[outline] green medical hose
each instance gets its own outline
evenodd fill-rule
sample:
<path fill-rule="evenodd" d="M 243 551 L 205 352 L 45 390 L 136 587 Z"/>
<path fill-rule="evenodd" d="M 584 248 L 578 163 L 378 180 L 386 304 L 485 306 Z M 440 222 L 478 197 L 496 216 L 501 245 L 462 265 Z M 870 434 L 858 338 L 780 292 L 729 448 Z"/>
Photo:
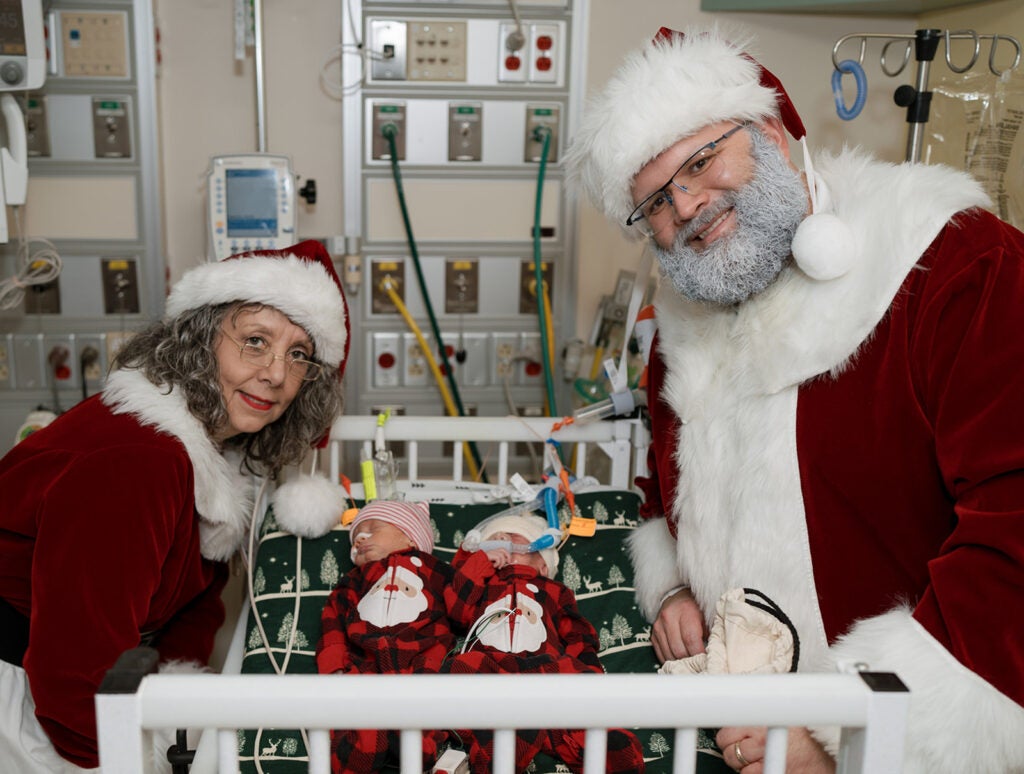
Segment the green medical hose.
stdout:
<path fill-rule="evenodd" d="M 533 253 L 539 324 L 541 339 L 541 355 L 549 412 L 550 416 L 558 416 L 552 371 L 553 367 L 549 356 L 551 344 L 548 339 L 547 313 L 543 301 L 544 288 L 541 255 L 541 222 L 542 194 L 548 154 L 551 140 L 551 131 L 549 127 L 541 126 L 534 130 L 535 138 L 542 141 L 542 145 L 538 176 L 533 233 Z"/>
<path fill-rule="evenodd" d="M 408 243 L 420 290 L 428 315 L 439 353 L 441 357 L 452 396 L 460 416 L 466 416 L 465 409 L 454 376 L 454 372 L 450 364 L 426 285 L 405 199 L 398 162 L 398 154 L 395 138 L 397 131 L 395 124 L 384 124 L 381 131 L 388 143 L 391 166 Z M 473 458 L 477 465 L 483 482 L 488 482 L 475 442 L 469 441 L 469 447 Z"/>

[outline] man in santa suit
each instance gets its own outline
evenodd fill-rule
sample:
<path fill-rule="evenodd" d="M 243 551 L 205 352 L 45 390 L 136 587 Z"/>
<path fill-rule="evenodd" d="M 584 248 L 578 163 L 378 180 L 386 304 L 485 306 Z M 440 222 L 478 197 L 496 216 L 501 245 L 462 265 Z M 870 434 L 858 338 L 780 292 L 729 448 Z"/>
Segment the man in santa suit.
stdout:
<path fill-rule="evenodd" d="M 662 274 L 655 306 L 659 331 L 649 366 L 649 396 L 653 440 L 642 525 L 631 540 L 639 604 L 653 623 L 652 641 L 660 660 L 675 660 L 701 652 L 717 598 L 733 587 L 755 587 L 787 612 L 799 635 L 801 671 L 828 671 L 853 662 L 897 674 L 911 690 L 904 772 L 1024 772 L 1024 623 L 1018 614 L 1024 588 L 1024 296 L 1024 235 L 983 210 L 988 198 L 968 175 L 940 166 L 882 164 L 853 149 L 812 160 L 803 143 L 803 173 L 791 162 L 787 134 L 802 140 L 804 127 L 781 82 L 717 30 L 663 31 L 629 57 L 590 104 L 569 155 L 571 175 L 601 210 L 628 232 L 650 239 Z M 787 772 L 833 771 L 829 733 L 791 733 Z M 764 729 L 732 728 L 718 734 L 726 761 L 738 771 L 760 772 Z"/>

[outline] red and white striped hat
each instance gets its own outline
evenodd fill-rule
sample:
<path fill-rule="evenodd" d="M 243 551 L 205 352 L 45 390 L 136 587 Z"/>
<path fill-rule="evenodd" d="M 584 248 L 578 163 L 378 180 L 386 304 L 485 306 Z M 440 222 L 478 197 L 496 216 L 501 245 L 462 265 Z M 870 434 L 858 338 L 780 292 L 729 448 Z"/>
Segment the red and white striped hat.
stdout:
<path fill-rule="evenodd" d="M 362 507 L 350 526 L 350 538 L 354 539 L 360 524 L 370 519 L 375 519 L 392 524 L 399 529 L 412 540 L 416 548 L 425 553 L 432 553 L 434 546 L 434 535 L 430 520 L 429 506 L 427 502 L 414 502 L 390 500 L 374 500 Z"/>

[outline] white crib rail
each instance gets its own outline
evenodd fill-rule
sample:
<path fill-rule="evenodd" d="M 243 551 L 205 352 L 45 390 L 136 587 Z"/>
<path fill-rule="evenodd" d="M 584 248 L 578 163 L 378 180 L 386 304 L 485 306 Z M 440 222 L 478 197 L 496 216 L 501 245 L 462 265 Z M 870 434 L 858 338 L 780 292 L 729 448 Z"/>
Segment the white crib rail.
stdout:
<path fill-rule="evenodd" d="M 329 728 L 391 728 L 401 731 L 401 774 L 420 774 L 420 732 L 426 728 L 495 728 L 494 774 L 506 774 L 514 771 L 514 734 L 516 728 L 584 728 L 588 734 L 584 774 L 605 772 L 604 740 L 608 727 L 676 728 L 674 774 L 695 773 L 697 728 L 739 725 L 769 727 L 764 774 L 783 773 L 788 726 L 843 726 L 838 774 L 900 772 L 909 693 L 894 675 L 881 673 L 726 676 L 666 676 L 650 674 L 466 675 L 139 675 L 138 649 L 128 652 L 109 675 L 96 699 L 100 757 L 103 774 L 148 774 L 151 730 L 182 727 L 219 729 L 220 774 L 238 772 L 236 728 L 309 729 L 309 771 L 313 774 L 329 772 Z M 144 671 L 155 664 L 155 652 L 151 651 Z"/>
<path fill-rule="evenodd" d="M 497 464 L 497 480 L 491 483 L 505 484 L 509 474 L 510 445 L 522 442 L 540 443 L 551 437 L 560 442 L 579 444 L 576 459 L 575 476 L 586 475 L 587 446 L 593 444 L 610 458 L 611 472 L 607 485 L 630 489 L 634 475 L 644 474 L 649 434 L 639 419 L 592 422 L 580 425 L 572 424 L 552 433 L 555 418 L 519 417 L 426 417 L 392 416 L 384 426 L 384 435 L 387 442 L 406 441 L 408 470 L 402 476 L 414 481 L 419 475 L 419 441 L 440 441 L 485 443 L 496 445 L 496 455 L 489 455 L 488 469 Z M 342 466 L 342 442 L 360 442 L 368 452 L 371 448 L 377 421 L 374 416 L 342 416 L 335 422 L 330 433 L 329 468 L 332 481 L 337 481 Z M 451 478 L 456 481 L 463 481 L 463 455 L 457 451 L 451 455 Z"/>

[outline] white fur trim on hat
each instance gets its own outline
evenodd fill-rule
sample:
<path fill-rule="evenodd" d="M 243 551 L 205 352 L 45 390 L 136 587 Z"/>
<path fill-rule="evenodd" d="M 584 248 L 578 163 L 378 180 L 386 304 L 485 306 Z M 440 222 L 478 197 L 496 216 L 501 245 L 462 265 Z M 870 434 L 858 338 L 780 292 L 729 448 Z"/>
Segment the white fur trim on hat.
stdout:
<path fill-rule="evenodd" d="M 345 356 L 347 335 L 345 304 L 339 287 L 324 267 L 316 262 L 288 253 L 280 255 L 247 255 L 201 265 L 188 271 L 174 287 L 166 303 L 166 316 L 170 319 L 199 306 L 238 302 L 254 302 L 273 306 L 306 331 L 314 341 L 316 358 L 337 369 Z"/>
<path fill-rule="evenodd" d="M 389 500 L 374 500 L 362 507 L 349 528 L 350 538 L 354 539 L 359 525 L 370 519 L 377 519 L 394 525 L 413 541 L 417 549 L 425 553 L 432 553 L 434 546 L 434 535 L 430 520 L 429 504 L 425 502 L 413 502 Z"/>
<path fill-rule="evenodd" d="M 732 44 L 715 28 L 655 39 L 629 55 L 602 91 L 588 102 L 580 128 L 566 156 L 571 179 L 583 189 L 596 206 L 622 227 L 634 207 L 631 184 L 639 170 L 669 147 L 709 125 L 728 120 L 760 120 L 779 115 L 775 91 L 760 85 L 760 65 L 742 54 L 742 41 Z"/>
<path fill-rule="evenodd" d="M 283 530 L 300 537 L 315 538 L 325 534 L 340 522 L 342 514 L 347 506 L 344 492 L 340 486 L 331 483 L 325 476 L 301 474 L 293 480 L 287 481 L 276 489 L 270 499 L 277 522 Z"/>
<path fill-rule="evenodd" d="M 527 515 L 508 515 L 486 520 L 479 526 L 481 542 L 489 539 L 495 534 L 502 532 L 518 534 L 524 536 L 532 542 L 540 538 L 548 528 L 547 520 L 539 516 Z M 546 548 L 539 552 L 547 565 L 548 569 L 548 577 L 553 578 L 556 574 L 559 562 L 559 555 L 556 548 Z"/>

